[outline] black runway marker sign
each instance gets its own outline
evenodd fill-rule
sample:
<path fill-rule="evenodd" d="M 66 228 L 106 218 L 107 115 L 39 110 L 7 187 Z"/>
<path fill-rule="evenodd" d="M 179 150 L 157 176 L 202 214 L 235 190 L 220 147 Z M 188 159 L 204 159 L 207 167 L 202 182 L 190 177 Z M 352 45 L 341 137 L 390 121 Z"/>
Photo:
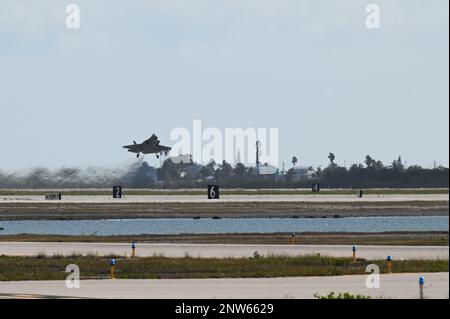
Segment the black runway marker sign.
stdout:
<path fill-rule="evenodd" d="M 115 199 L 119 199 L 123 197 L 122 188 L 122 186 L 113 186 L 113 198 Z"/>
<path fill-rule="evenodd" d="M 316 183 L 316 185 L 315 183 L 312 187 L 312 192 L 316 193 L 320 192 L 320 185 Z"/>
<path fill-rule="evenodd" d="M 61 200 L 62 198 L 62 194 L 61 192 L 58 192 L 54 193 L 46 193 L 45 196 L 45 200 Z"/>
<path fill-rule="evenodd" d="M 208 199 L 219 199 L 220 197 L 219 189 L 219 185 L 208 185 Z"/>

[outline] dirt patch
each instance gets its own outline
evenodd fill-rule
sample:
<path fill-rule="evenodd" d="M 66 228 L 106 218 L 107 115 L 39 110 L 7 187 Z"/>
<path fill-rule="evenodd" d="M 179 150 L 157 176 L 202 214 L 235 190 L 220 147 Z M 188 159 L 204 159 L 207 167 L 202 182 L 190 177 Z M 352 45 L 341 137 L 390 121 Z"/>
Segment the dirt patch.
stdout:
<path fill-rule="evenodd" d="M 219 202 L 179 203 L 175 202 L 151 203 L 28 203 L 0 203 L 0 220 L 80 220 L 113 219 L 158 218 L 244 218 L 267 217 L 298 218 L 330 218 L 353 217 L 386 216 L 449 216 L 449 201 L 370 202 L 278 202 L 263 201 L 265 202 Z"/>

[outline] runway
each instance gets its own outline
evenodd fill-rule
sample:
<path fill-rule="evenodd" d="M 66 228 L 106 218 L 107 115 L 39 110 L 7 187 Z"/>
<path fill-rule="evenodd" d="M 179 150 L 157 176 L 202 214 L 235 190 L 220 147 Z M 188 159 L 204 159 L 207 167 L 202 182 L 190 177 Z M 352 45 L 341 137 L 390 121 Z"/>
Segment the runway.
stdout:
<path fill-rule="evenodd" d="M 223 195 L 220 200 L 208 200 L 205 195 L 135 195 L 115 200 L 106 195 L 63 196 L 61 201 L 44 200 L 44 196 L 25 195 L 17 196 L 0 196 L 0 221 L 17 220 L 73 220 L 163 218 L 260 218 L 271 217 L 290 218 L 294 217 L 327 218 L 383 216 L 448 216 L 449 204 L 448 194 L 410 195 L 368 195 L 358 199 L 356 195 L 334 195 L 330 194 L 316 195 Z"/>
<path fill-rule="evenodd" d="M 81 280 L 79 289 L 67 289 L 64 281 L 35 281 L 13 282 L 0 282 L 0 298 L 45 298 L 49 296 L 92 298 L 178 299 L 270 299 L 274 298 L 283 299 L 313 299 L 315 293 L 325 295 L 331 292 L 346 292 L 379 298 L 398 298 L 419 299 L 419 288 L 418 281 L 420 276 L 424 276 L 426 281 L 424 289 L 425 298 L 449 298 L 449 273 L 430 273 L 428 274 L 398 274 L 380 275 L 380 289 L 370 289 L 366 287 L 366 275 L 327 277 L 309 277 L 249 279 L 194 279 L 152 280 Z"/>
<path fill-rule="evenodd" d="M 138 243 L 136 248 L 137 256 L 142 257 L 148 257 L 156 255 L 162 255 L 168 257 L 182 257 L 186 256 L 206 258 L 225 258 L 232 257 L 237 258 L 242 257 L 247 258 L 252 256 L 256 251 L 261 255 L 267 256 L 274 255 L 280 255 L 293 256 L 319 254 L 323 256 L 340 257 L 350 257 L 352 253 L 352 246 L 348 245 L 241 245 L 219 244 L 158 244 Z M 21 256 L 35 256 L 39 254 L 45 254 L 49 256 L 57 254 L 64 255 L 80 254 L 84 255 L 91 254 L 96 254 L 100 256 L 112 255 L 125 256 L 131 256 L 131 244 L 117 243 L 67 243 L 33 242 L 0 242 L 0 255 Z M 449 259 L 449 246 L 357 246 L 357 257 L 367 259 L 384 259 L 390 254 L 395 260 L 416 259 Z"/>
<path fill-rule="evenodd" d="M 223 195 L 217 202 L 235 203 L 250 202 L 304 202 L 323 203 L 330 202 L 345 203 L 366 202 L 370 203 L 375 202 L 410 202 L 419 201 L 423 202 L 444 201 L 449 201 L 449 194 L 394 194 L 366 195 L 362 198 L 358 198 L 355 191 L 355 195 L 345 195 L 323 194 L 318 195 L 310 194 L 297 194 L 287 195 L 283 194 L 269 195 Z M 126 195 L 121 199 L 114 199 L 110 196 L 100 195 L 87 195 L 83 196 L 75 195 L 64 195 L 64 193 L 61 201 L 46 201 L 44 196 L 30 195 L 22 195 L 0 196 L 0 203 L 52 203 L 56 204 L 61 203 L 102 203 L 106 204 L 113 203 L 210 203 L 206 195 Z"/>

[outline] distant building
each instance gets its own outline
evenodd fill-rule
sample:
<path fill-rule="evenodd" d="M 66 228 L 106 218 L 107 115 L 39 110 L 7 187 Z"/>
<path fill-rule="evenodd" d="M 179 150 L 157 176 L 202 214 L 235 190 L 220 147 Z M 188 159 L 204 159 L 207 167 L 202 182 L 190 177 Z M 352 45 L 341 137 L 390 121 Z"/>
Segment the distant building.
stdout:
<path fill-rule="evenodd" d="M 178 164 L 193 164 L 193 162 L 192 155 L 188 154 L 183 154 L 185 155 L 180 155 L 167 158 L 169 159 L 167 160 L 171 160 L 173 163 Z"/>
<path fill-rule="evenodd" d="M 301 167 L 294 167 L 291 171 L 292 176 L 293 180 L 298 180 L 296 181 L 303 180 L 308 180 L 313 179 L 316 173 L 316 172 L 312 167 L 308 167 L 302 166 L 304 167 L 299 166 Z"/>
<path fill-rule="evenodd" d="M 274 166 L 266 164 L 259 166 L 259 175 L 277 175 L 279 172 L 278 168 Z"/>

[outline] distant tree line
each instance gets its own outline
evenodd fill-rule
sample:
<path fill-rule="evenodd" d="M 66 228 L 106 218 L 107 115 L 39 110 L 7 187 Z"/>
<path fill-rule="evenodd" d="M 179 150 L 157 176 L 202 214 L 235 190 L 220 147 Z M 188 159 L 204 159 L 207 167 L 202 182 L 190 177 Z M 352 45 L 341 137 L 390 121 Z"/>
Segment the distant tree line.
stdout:
<path fill-rule="evenodd" d="M 333 155 L 329 166 L 323 170 L 318 169 L 317 176 L 323 187 L 330 188 L 416 188 L 420 187 L 427 188 L 449 188 L 449 173 L 448 168 L 442 167 L 436 167 L 432 169 L 427 169 L 416 165 L 407 167 L 402 162 L 401 157 L 393 161 L 392 164 L 387 166 L 380 161 L 375 160 L 370 155 L 366 156 L 364 164 L 354 164 L 349 168 L 341 167 L 335 164 Z"/>
<path fill-rule="evenodd" d="M 259 174 L 257 167 L 248 167 L 240 162 L 233 166 L 225 161 L 218 164 L 212 161 L 206 165 L 202 165 L 191 162 L 185 163 L 176 163 L 169 159 L 165 161 L 160 168 L 151 167 L 146 161 L 138 162 L 127 168 L 118 170 L 108 169 L 92 169 L 82 170 L 75 168 L 65 168 L 52 172 L 44 168 L 36 168 L 27 173 L 17 174 L 8 174 L 0 171 L 0 188 L 66 188 L 109 187 L 113 185 L 121 185 L 132 188 L 204 188 L 207 184 L 216 183 L 226 188 L 310 188 L 313 183 L 320 183 L 322 188 L 419 188 L 449 188 L 449 168 L 439 167 L 428 169 L 417 166 L 406 167 L 399 156 L 391 164 L 387 165 L 367 155 L 363 164 L 353 164 L 349 168 L 338 166 L 335 154 L 329 153 L 329 165 L 324 168 L 308 168 L 311 173 L 307 177 L 298 175 L 299 167 L 296 166 L 299 160 L 294 156 L 292 160 L 292 167 L 285 172 L 276 171 L 270 174 Z"/>
<path fill-rule="evenodd" d="M 185 166 L 195 166 L 198 164 L 175 164 L 168 161 L 158 170 L 161 183 L 167 187 L 202 187 L 211 182 L 216 182 L 224 187 L 237 188 L 308 188 L 315 183 L 320 183 L 323 188 L 420 188 L 449 188 L 449 172 L 447 167 L 436 167 L 432 169 L 427 169 L 416 165 L 407 167 L 403 163 L 400 156 L 388 166 L 368 155 L 365 159 L 364 164 L 354 164 L 349 168 L 339 166 L 336 162 L 336 157 L 334 153 L 330 153 L 328 157 L 330 164 L 324 169 L 318 167 L 315 171 L 312 167 L 308 168 L 315 172 L 307 178 L 298 178 L 296 171 L 298 159 L 295 155 L 292 160 L 292 168 L 283 173 L 278 170 L 275 174 L 259 175 L 256 167 L 247 167 L 240 162 L 233 167 L 228 163 L 224 162 L 218 165 L 213 161 L 204 166 L 198 165 L 198 170 L 194 170 L 182 178 L 178 178 L 185 172 Z"/>

